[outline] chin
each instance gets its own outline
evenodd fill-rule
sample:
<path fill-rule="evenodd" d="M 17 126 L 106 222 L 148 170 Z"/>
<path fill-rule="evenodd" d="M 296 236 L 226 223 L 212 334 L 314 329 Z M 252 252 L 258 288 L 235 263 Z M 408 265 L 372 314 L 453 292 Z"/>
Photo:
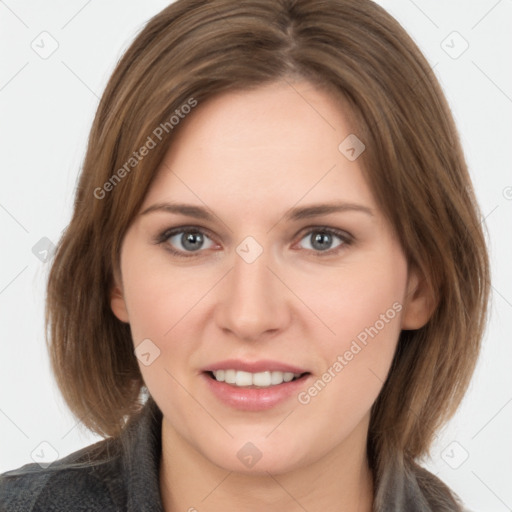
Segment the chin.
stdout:
<path fill-rule="evenodd" d="M 264 435 L 260 436 L 237 437 L 224 444 L 218 443 L 214 452 L 211 445 L 202 454 L 215 465 L 225 470 L 247 475 L 262 476 L 268 476 L 268 473 L 275 474 L 287 473 L 311 462 L 309 457 L 301 450 L 305 447 L 305 443 L 292 443 L 284 444 L 280 442 L 278 446 Z M 290 439 L 303 439 L 298 432 L 296 436 L 290 435 Z"/>

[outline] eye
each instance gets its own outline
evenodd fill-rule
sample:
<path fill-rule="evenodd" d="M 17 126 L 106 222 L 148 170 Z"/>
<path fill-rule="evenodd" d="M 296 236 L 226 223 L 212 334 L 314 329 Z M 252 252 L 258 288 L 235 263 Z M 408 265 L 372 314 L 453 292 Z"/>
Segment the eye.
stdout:
<path fill-rule="evenodd" d="M 208 235 L 205 229 L 193 226 L 183 226 L 175 228 L 167 229 L 155 237 L 155 244 L 165 244 L 165 249 L 169 251 L 174 255 L 180 257 L 192 257 L 198 255 L 204 250 L 213 248 L 216 244 Z M 333 228 L 323 227 L 316 227 L 310 230 L 301 239 L 301 241 L 306 240 L 305 249 L 313 252 L 315 256 L 323 257 L 335 255 L 353 242 L 353 237 L 344 231 Z M 336 238 L 339 242 L 333 248 Z"/>
<path fill-rule="evenodd" d="M 347 232 L 332 228 L 323 227 L 319 228 L 310 229 L 307 233 L 301 240 L 306 240 L 307 242 L 305 249 L 312 250 L 316 253 L 315 256 L 331 255 L 336 254 L 343 249 L 345 245 L 350 245 L 352 241 L 352 237 Z M 339 239 L 339 243 L 333 247 L 332 246 L 335 239 Z"/>
<path fill-rule="evenodd" d="M 175 255 L 185 257 L 194 256 L 193 253 L 200 252 L 201 249 L 211 249 L 215 244 L 203 230 L 196 227 L 179 227 L 181 228 L 170 229 L 166 230 L 158 236 L 155 242 L 159 244 L 166 244 L 166 248 Z"/>

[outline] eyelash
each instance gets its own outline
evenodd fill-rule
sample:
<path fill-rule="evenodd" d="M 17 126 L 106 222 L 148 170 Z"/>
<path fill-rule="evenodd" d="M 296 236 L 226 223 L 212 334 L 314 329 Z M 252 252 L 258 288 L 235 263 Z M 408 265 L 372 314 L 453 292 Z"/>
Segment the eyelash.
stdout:
<path fill-rule="evenodd" d="M 346 247 L 351 245 L 355 239 L 351 235 L 344 231 L 334 228 L 323 226 L 317 226 L 315 227 L 308 227 L 309 231 L 306 231 L 299 241 L 305 238 L 306 236 L 316 232 L 320 233 L 333 235 L 339 238 L 343 243 L 334 249 L 322 251 L 317 251 L 313 250 L 313 254 L 317 257 L 335 256 Z M 207 236 L 210 240 L 214 240 L 208 235 L 209 231 L 197 226 L 181 226 L 175 228 L 167 229 L 158 234 L 155 238 L 154 243 L 158 245 L 166 243 L 173 235 L 187 232 L 196 233 Z M 187 254 L 174 249 L 168 243 L 164 248 L 175 256 L 183 258 L 188 258 L 196 256 L 201 250 Z"/>

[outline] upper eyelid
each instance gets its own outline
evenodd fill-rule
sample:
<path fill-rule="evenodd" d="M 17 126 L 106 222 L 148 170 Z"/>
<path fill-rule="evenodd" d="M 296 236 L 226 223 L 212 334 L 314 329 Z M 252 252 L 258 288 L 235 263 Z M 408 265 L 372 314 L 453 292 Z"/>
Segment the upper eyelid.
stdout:
<path fill-rule="evenodd" d="M 173 228 L 164 229 L 158 237 L 163 238 L 167 236 L 169 238 L 178 234 L 185 232 L 192 232 L 197 231 L 207 235 L 211 239 L 215 242 L 215 235 L 212 236 L 212 231 L 207 228 L 200 226 L 188 225 L 183 226 L 177 226 Z"/>

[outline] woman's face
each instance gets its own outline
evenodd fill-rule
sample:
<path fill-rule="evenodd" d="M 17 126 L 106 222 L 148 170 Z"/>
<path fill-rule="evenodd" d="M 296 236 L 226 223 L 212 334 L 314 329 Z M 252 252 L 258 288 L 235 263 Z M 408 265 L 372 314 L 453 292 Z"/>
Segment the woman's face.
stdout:
<path fill-rule="evenodd" d="M 307 82 L 293 84 L 280 82 L 251 91 L 224 94 L 198 106 L 181 125 L 137 216 L 124 238 L 121 254 L 121 281 L 112 293 L 112 308 L 118 319 L 129 322 L 144 381 L 164 415 L 164 434 L 185 444 L 194 454 L 230 471 L 277 473 L 299 468 L 329 456 L 361 449 L 366 439 L 370 410 L 386 378 L 401 329 L 420 327 L 427 320 L 422 291 L 415 274 L 409 273 L 403 251 L 364 179 L 358 154 L 363 149 L 342 105 Z"/>

